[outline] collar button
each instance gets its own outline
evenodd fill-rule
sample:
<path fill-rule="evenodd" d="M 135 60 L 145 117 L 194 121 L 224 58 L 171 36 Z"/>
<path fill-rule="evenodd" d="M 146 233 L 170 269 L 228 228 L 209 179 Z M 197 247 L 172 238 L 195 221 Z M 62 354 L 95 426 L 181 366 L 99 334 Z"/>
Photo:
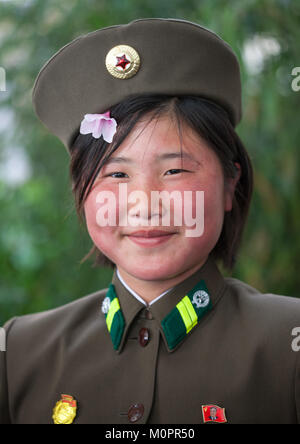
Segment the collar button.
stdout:
<path fill-rule="evenodd" d="M 150 339 L 150 333 L 148 329 L 146 328 L 141 328 L 139 332 L 139 342 L 142 347 L 145 347 L 148 343 Z"/>

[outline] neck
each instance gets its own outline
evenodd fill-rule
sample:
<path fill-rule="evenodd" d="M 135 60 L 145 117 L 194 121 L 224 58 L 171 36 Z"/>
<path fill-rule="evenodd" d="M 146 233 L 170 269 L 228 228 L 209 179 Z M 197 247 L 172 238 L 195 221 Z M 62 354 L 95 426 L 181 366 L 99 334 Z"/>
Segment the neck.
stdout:
<path fill-rule="evenodd" d="M 186 279 L 193 274 L 202 267 L 202 266 L 206 261 L 207 257 L 203 262 L 188 270 L 171 278 L 166 279 L 162 280 L 154 280 L 148 281 L 139 279 L 132 275 L 128 273 L 122 268 L 118 267 L 118 272 L 122 278 L 130 288 L 134 291 L 148 304 L 157 297 L 164 292 L 170 288 L 175 286 Z"/>

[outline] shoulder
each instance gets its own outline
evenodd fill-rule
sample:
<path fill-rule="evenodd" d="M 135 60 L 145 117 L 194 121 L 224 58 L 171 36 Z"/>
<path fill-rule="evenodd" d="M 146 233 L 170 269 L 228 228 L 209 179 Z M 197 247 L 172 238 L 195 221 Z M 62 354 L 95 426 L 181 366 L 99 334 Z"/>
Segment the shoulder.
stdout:
<path fill-rule="evenodd" d="M 291 337 L 293 329 L 300 326 L 300 298 L 268 293 L 262 293 L 255 288 L 235 278 L 225 278 L 227 290 L 225 297 L 230 300 L 230 305 L 232 312 L 236 313 L 239 320 L 238 323 L 255 336 L 260 334 L 265 338 L 273 337 L 273 339 L 278 338 L 275 342 L 279 345 L 282 337 L 286 341 L 291 341 Z"/>
<path fill-rule="evenodd" d="M 221 301 L 223 309 L 227 314 L 223 321 L 223 334 L 226 338 L 230 338 L 231 349 L 230 350 L 231 356 L 237 355 L 250 375 L 258 375 L 259 380 L 265 381 L 264 390 L 266 394 L 271 390 L 273 399 L 281 397 L 282 403 L 285 396 L 290 396 L 289 406 L 295 406 L 297 413 L 298 421 L 300 421 L 300 298 L 261 292 L 255 288 L 237 279 L 231 278 L 225 278 L 226 286 L 226 291 Z"/>
<path fill-rule="evenodd" d="M 101 315 L 101 305 L 108 289 L 106 288 L 84 296 L 84 297 L 54 309 L 47 310 L 42 312 L 16 317 L 10 320 L 4 325 L 7 335 L 8 346 L 13 348 L 14 344 L 20 348 L 25 345 L 29 347 L 29 343 L 36 344 L 37 342 L 45 344 L 50 342 L 54 342 L 69 333 L 70 335 L 86 328 L 91 328 L 95 324 L 99 324 L 103 318 Z"/>
<path fill-rule="evenodd" d="M 257 315 L 257 310 L 260 309 L 266 312 L 278 314 L 285 316 L 293 315 L 298 316 L 299 321 L 300 307 L 300 298 L 268 293 L 261 293 L 259 290 L 244 282 L 235 278 L 225 278 L 226 284 L 236 303 L 239 303 L 242 309 L 255 310 Z"/>

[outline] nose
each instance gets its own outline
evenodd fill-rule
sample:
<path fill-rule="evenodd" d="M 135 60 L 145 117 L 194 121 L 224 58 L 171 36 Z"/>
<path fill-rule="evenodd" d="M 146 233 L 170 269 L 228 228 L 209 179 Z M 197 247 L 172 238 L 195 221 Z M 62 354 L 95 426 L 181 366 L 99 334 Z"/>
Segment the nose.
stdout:
<path fill-rule="evenodd" d="M 153 198 L 153 192 L 162 191 L 155 179 L 149 175 L 142 177 L 137 183 L 136 181 L 134 188 L 128 189 L 128 222 L 135 226 L 147 226 L 160 225 L 164 212 L 161 201 L 157 204 Z"/>

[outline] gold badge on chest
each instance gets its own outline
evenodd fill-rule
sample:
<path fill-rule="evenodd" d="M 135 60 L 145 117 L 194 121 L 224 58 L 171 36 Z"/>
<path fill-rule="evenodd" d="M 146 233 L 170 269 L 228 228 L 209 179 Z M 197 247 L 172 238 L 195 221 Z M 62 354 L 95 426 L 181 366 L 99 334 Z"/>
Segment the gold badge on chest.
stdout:
<path fill-rule="evenodd" d="M 53 414 L 52 419 L 53 417 L 54 424 L 72 424 L 76 416 L 77 407 L 77 403 L 76 401 L 72 396 L 63 394 L 61 396 L 61 400 L 57 402 L 53 410 Z"/>

